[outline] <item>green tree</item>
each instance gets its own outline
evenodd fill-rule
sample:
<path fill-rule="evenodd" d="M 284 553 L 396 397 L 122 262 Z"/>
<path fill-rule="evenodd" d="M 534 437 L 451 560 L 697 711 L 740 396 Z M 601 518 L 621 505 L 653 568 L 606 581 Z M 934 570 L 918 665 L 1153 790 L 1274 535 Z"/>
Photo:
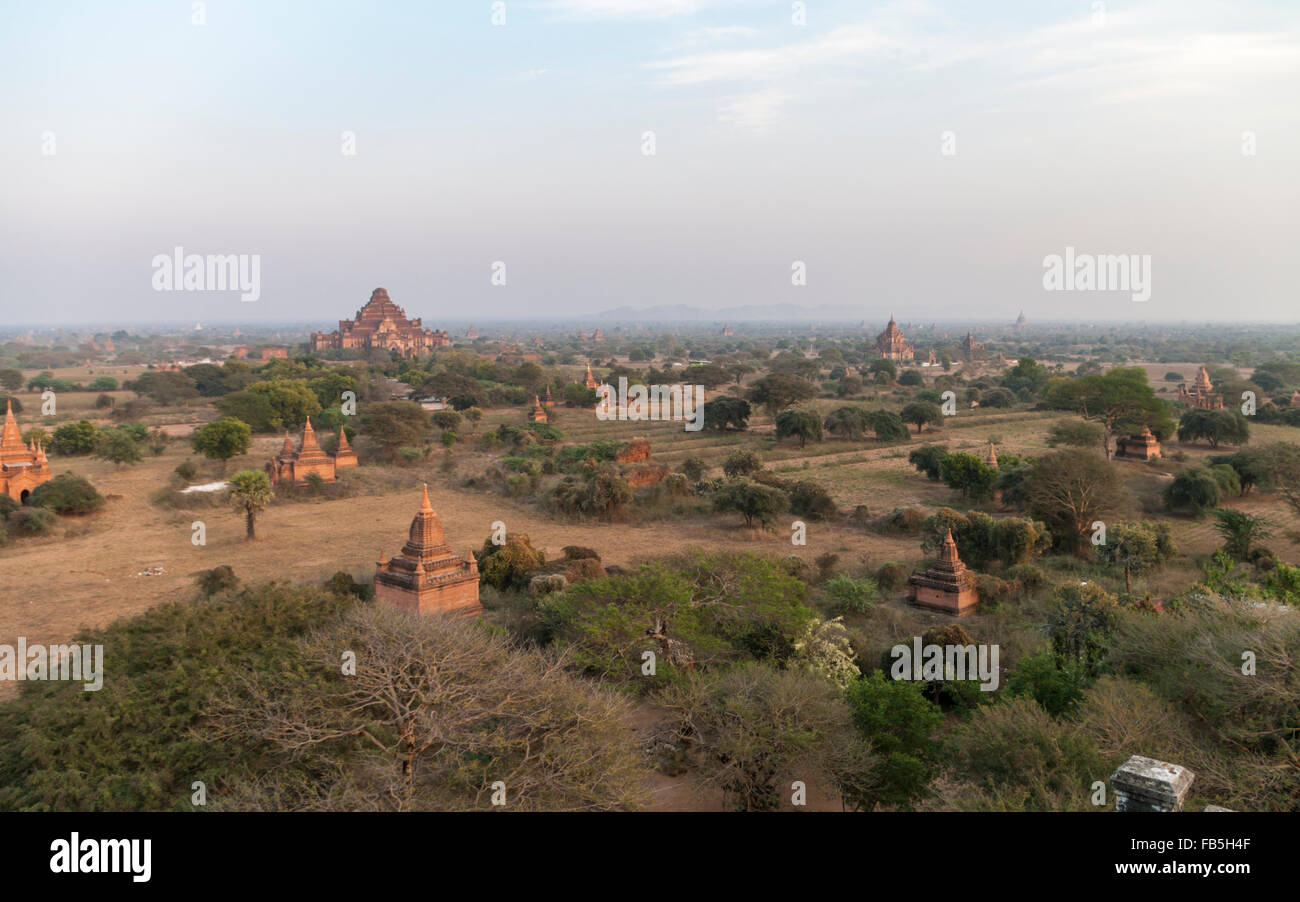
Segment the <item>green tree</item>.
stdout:
<path fill-rule="evenodd" d="M 1075 447 L 1079 448 L 1096 447 L 1102 444 L 1105 438 L 1104 429 L 1099 424 L 1085 420 L 1064 420 L 1053 425 L 1047 439 L 1047 444 L 1052 447 Z"/>
<path fill-rule="evenodd" d="M 191 379 L 181 370 L 146 372 L 125 386 L 140 396 L 149 398 L 159 404 L 166 405 L 178 404 L 198 396 L 198 391 Z"/>
<path fill-rule="evenodd" d="M 1249 425 L 1246 418 L 1237 411 L 1221 410 L 1193 409 L 1183 414 L 1179 422 L 1177 433 L 1180 444 L 1204 439 L 1213 447 L 1217 447 L 1221 441 L 1231 444 L 1243 444 L 1249 440 Z"/>
<path fill-rule="evenodd" d="M 943 712 L 923 695 L 922 686 L 914 682 L 886 679 L 882 671 L 874 671 L 867 677 L 854 682 L 848 688 L 847 699 L 855 728 L 881 759 L 879 770 L 880 783 L 869 792 L 859 795 L 853 800 L 868 811 L 878 803 L 907 809 L 927 796 L 930 784 L 939 771 L 940 743 L 933 737 L 943 722 Z"/>
<path fill-rule="evenodd" d="M 740 477 L 752 475 L 763 469 L 763 463 L 760 457 L 754 452 L 741 449 L 736 449 L 729 454 L 722 464 L 724 474 L 728 477 Z"/>
<path fill-rule="evenodd" d="M 0 388 L 3 388 L 10 392 L 18 391 L 22 386 L 23 380 L 21 371 L 13 368 L 0 369 Z"/>
<path fill-rule="evenodd" d="M 977 456 L 963 452 L 952 452 L 944 455 L 940 460 L 939 469 L 940 478 L 948 487 L 961 492 L 964 497 L 976 500 L 984 500 L 990 497 L 999 474 L 997 469 L 988 465 Z"/>
<path fill-rule="evenodd" d="M 713 431 L 739 430 L 746 431 L 751 413 L 751 405 L 744 399 L 728 396 L 721 396 L 707 400 L 704 406 L 704 428 Z"/>
<path fill-rule="evenodd" d="M 269 476 L 262 470 L 243 470 L 232 475 L 229 482 L 229 494 L 231 502 L 237 512 L 245 517 L 246 531 L 246 540 L 255 540 L 255 522 L 257 517 L 274 498 Z"/>
<path fill-rule="evenodd" d="M 71 456 L 89 454 L 94 452 L 97 440 L 97 430 L 93 424 L 84 419 L 74 423 L 66 423 L 56 428 L 50 443 L 50 451 L 58 455 Z"/>
<path fill-rule="evenodd" d="M 1092 374 L 1072 379 L 1055 380 L 1047 391 L 1046 402 L 1052 408 L 1078 411 L 1084 418 L 1098 422 L 1103 428 L 1102 438 L 1106 456 L 1110 456 L 1111 436 L 1119 432 L 1136 432 L 1147 424 L 1157 436 L 1163 438 L 1170 430 L 1171 425 L 1165 404 L 1155 394 L 1142 367 L 1116 367 L 1103 374 Z"/>
<path fill-rule="evenodd" d="M 1094 553 L 1099 560 L 1110 565 L 1123 568 L 1126 594 L 1132 592 L 1131 578 L 1134 572 L 1144 572 L 1155 568 L 1177 554 L 1168 523 L 1116 523 L 1107 526 L 1105 543 L 1093 546 Z"/>
<path fill-rule="evenodd" d="M 100 430 L 96 440 L 95 457 L 112 462 L 118 468 L 127 463 L 134 464 L 143 459 L 140 443 L 134 435 L 124 428 L 119 427 Z"/>
<path fill-rule="evenodd" d="M 900 413 L 900 418 L 905 422 L 915 425 L 918 435 L 924 426 L 941 423 L 943 418 L 940 406 L 931 402 L 918 401 L 905 406 Z"/>
<path fill-rule="evenodd" d="M 431 421 L 418 403 L 407 401 L 390 401 L 386 402 L 373 402 L 365 405 L 360 417 L 359 432 L 383 446 L 389 459 L 395 459 L 399 447 L 419 446 L 431 436 Z"/>
<path fill-rule="evenodd" d="M 230 458 L 248 453 L 251 440 L 251 429 L 249 425 L 233 417 L 226 416 L 205 425 L 194 431 L 191 436 L 191 444 L 194 451 L 203 454 L 206 458 L 220 461 L 223 474 L 227 462 Z"/>
<path fill-rule="evenodd" d="M 867 425 L 873 432 L 877 440 L 881 442 L 893 442 L 908 441 L 909 433 L 900 415 L 892 411 L 882 410 L 878 410 L 867 413 Z"/>
<path fill-rule="evenodd" d="M 1203 517 L 1208 511 L 1218 506 L 1220 498 L 1219 484 L 1209 470 L 1199 467 L 1185 470 L 1176 475 L 1173 481 L 1164 490 L 1163 499 L 1166 506 L 1171 512 L 1185 514 L 1197 518 Z"/>
<path fill-rule="evenodd" d="M 722 512 L 732 511 L 742 514 L 747 526 L 752 527 L 755 518 L 765 528 L 776 515 L 788 510 L 790 501 L 788 494 L 778 489 L 743 479 L 728 479 L 713 494 L 713 504 L 715 511 Z"/>
<path fill-rule="evenodd" d="M 1095 676 L 1118 623 L 1118 600 L 1095 583 L 1082 582 L 1078 584 L 1068 583 L 1057 587 L 1047 611 L 1047 627 L 1054 654 L 1062 667 L 1071 661 L 1085 668 L 1090 676 Z"/>
<path fill-rule="evenodd" d="M 826 418 L 824 424 L 826 430 L 851 441 L 857 441 L 862 439 L 868 427 L 868 412 L 862 408 L 854 406 L 842 406 L 831 412 Z"/>
<path fill-rule="evenodd" d="M 1217 521 L 1216 528 L 1224 539 L 1224 550 L 1235 560 L 1244 561 L 1249 558 L 1252 546 L 1269 538 L 1274 534 L 1270 528 L 1273 524 L 1264 517 L 1250 515 L 1233 508 L 1221 508 L 1214 511 Z"/>
<path fill-rule="evenodd" d="M 814 412 L 805 410 L 785 410 L 776 416 L 776 436 L 778 441 L 788 437 L 795 436 L 799 438 L 800 448 L 805 447 L 807 440 L 821 441 L 823 437 L 821 418 Z"/>
<path fill-rule="evenodd" d="M 799 402 L 814 399 L 817 395 L 817 387 L 808 381 L 793 375 L 782 373 L 773 373 L 758 380 L 752 384 L 749 394 L 750 401 L 761 406 L 773 417 L 782 410 Z"/>
<path fill-rule="evenodd" d="M 929 445 L 927 444 L 915 449 L 909 453 L 908 460 L 918 471 L 924 473 L 929 480 L 936 481 L 940 480 L 940 468 L 942 459 L 947 453 L 946 447 Z"/>

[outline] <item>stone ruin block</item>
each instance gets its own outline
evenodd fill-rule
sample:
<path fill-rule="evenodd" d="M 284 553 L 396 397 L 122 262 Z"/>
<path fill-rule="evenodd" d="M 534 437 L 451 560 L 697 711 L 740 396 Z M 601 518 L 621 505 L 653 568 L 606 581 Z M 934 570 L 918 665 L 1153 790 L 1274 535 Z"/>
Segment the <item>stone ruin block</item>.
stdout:
<path fill-rule="evenodd" d="M 1165 812 L 1182 810 L 1187 796 L 1195 776 L 1193 772 L 1181 766 L 1141 756 L 1135 755 L 1129 757 L 1110 778 L 1110 783 L 1117 795 L 1116 810 L 1124 812 L 1151 811 Z"/>

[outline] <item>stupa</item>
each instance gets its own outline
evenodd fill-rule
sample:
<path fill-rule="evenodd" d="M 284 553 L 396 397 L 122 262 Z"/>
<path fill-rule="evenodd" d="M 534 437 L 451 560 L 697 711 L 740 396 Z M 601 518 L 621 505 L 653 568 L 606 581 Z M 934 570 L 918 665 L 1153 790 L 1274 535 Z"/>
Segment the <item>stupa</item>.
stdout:
<path fill-rule="evenodd" d="M 949 528 L 943 541 L 939 561 L 932 567 L 922 572 L 914 572 L 909 579 L 909 602 L 916 606 L 957 616 L 963 616 L 975 609 L 979 602 L 973 575 L 959 558 L 955 542 Z"/>
<path fill-rule="evenodd" d="M 32 490 L 52 478 L 51 468 L 42 446 L 34 442 L 30 444 L 23 443 L 20 429 L 12 410 L 12 402 L 6 400 L 6 411 L 3 428 L 0 432 L 0 494 L 6 494 L 20 503 L 26 502 Z"/>
<path fill-rule="evenodd" d="M 375 601 L 391 603 L 399 608 L 421 614 L 438 613 L 472 616 L 482 613 L 479 597 L 479 570 L 471 549 L 465 558 L 454 554 L 445 540 L 441 522 L 430 504 L 426 484 L 420 508 L 411 522 L 408 539 L 400 554 L 388 560 L 381 554 L 376 564 Z"/>

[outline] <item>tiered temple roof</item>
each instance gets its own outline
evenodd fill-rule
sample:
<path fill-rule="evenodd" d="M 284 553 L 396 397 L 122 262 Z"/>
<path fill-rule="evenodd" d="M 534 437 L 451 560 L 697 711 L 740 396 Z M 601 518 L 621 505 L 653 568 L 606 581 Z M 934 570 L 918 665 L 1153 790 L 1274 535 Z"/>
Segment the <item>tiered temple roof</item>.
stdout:
<path fill-rule="evenodd" d="M 426 484 L 421 505 L 412 521 L 408 533 L 408 538 L 399 555 L 386 560 L 381 552 L 375 576 L 376 600 L 386 601 L 404 609 L 419 613 L 451 613 L 472 616 L 482 611 L 478 596 L 479 571 L 472 550 L 464 557 L 454 554 L 446 542 L 440 520 L 430 503 Z"/>
<path fill-rule="evenodd" d="M 23 502 L 34 488 L 52 478 L 51 468 L 42 446 L 36 443 L 24 444 L 19 426 L 12 410 L 12 402 L 6 399 L 6 410 L 3 427 L 0 431 L 0 494 L 7 494 L 16 501 Z"/>
<path fill-rule="evenodd" d="M 876 348 L 884 357 L 895 360 L 911 360 L 914 356 L 913 346 L 906 341 L 901 330 L 897 325 L 892 314 L 889 322 L 884 330 L 876 338 Z"/>
<path fill-rule="evenodd" d="M 339 320 L 339 329 L 331 333 L 312 332 L 311 347 L 313 351 L 324 349 L 363 349 L 378 348 L 398 351 L 408 358 L 436 348 L 450 346 L 450 337 L 446 332 L 424 328 L 420 318 L 408 319 L 403 309 L 391 301 L 386 290 L 381 287 L 374 290 L 369 301 L 359 310 L 354 320 Z"/>
<path fill-rule="evenodd" d="M 914 605 L 960 616 L 970 612 L 978 605 L 978 595 L 975 589 L 974 578 L 959 557 L 955 541 L 949 528 L 942 544 L 939 561 L 932 567 L 922 572 L 914 572 L 909 579 L 910 602 Z"/>

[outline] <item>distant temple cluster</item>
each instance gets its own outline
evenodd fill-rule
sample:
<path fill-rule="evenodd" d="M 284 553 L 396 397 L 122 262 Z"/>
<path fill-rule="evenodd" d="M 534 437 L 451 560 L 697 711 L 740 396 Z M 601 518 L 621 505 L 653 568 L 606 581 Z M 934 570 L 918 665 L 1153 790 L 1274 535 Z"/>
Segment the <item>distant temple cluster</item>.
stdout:
<path fill-rule="evenodd" d="M 313 332 L 311 336 L 312 351 L 327 349 L 380 349 L 397 351 L 406 357 L 414 357 L 437 348 L 450 346 L 450 338 L 447 332 L 422 327 L 421 319 L 407 319 L 404 310 L 391 301 L 386 290 L 381 287 L 374 290 L 369 301 L 357 312 L 355 320 L 339 320 L 339 329 L 331 333 Z"/>
<path fill-rule="evenodd" d="M 1205 365 L 1201 365 L 1190 389 L 1186 384 L 1181 385 L 1179 400 L 1183 403 L 1195 408 L 1206 409 L 1222 409 L 1224 405 L 1222 396 L 1213 392 L 1213 386 Z"/>
<path fill-rule="evenodd" d="M 914 359 L 914 350 L 912 344 L 906 341 L 902 332 L 891 315 L 888 325 L 876 338 L 876 348 L 883 357 L 897 361 Z"/>
<path fill-rule="evenodd" d="M 52 478 L 51 469 L 43 447 L 36 443 L 24 444 L 19 427 L 12 411 L 12 403 L 7 401 L 3 430 L 0 434 L 0 494 L 6 494 L 20 503 L 26 502 L 32 490 Z"/>
<path fill-rule="evenodd" d="M 348 443 L 345 432 L 340 430 L 337 450 L 332 454 L 326 454 L 319 445 L 309 419 L 308 418 L 299 448 L 294 450 L 287 429 L 281 452 L 264 466 L 273 484 L 285 483 L 294 484 L 304 484 L 310 474 L 315 474 L 328 483 L 335 481 L 337 470 L 358 466 L 357 456 Z"/>
<path fill-rule="evenodd" d="M 399 555 L 387 560 L 381 550 L 375 577 L 375 597 L 377 601 L 388 602 L 401 609 L 421 614 L 444 613 L 472 616 L 481 613 L 478 565 L 471 549 L 465 558 L 454 554 L 445 540 L 440 520 L 431 506 L 426 484 L 421 505 L 410 525 L 408 538 Z"/>

